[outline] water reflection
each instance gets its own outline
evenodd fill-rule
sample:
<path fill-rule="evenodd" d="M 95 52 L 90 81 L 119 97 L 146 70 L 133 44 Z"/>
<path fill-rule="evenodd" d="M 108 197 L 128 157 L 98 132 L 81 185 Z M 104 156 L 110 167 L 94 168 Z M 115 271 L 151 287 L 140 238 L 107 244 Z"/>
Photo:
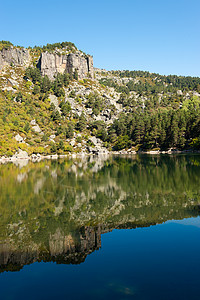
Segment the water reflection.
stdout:
<path fill-rule="evenodd" d="M 43 161 L 39 163 L 30 163 L 20 168 L 14 164 L 0 165 L 0 272 L 20 270 L 24 265 L 39 261 L 54 261 L 58 263 L 78 264 L 84 261 L 88 254 L 101 247 L 101 234 L 117 228 L 128 228 L 145 227 L 174 219 L 178 220 L 199 215 L 200 193 L 200 155 L 181 155 L 179 156 L 136 156 L 132 158 L 108 157 L 89 157 L 77 160 L 73 159 L 56 161 Z"/>

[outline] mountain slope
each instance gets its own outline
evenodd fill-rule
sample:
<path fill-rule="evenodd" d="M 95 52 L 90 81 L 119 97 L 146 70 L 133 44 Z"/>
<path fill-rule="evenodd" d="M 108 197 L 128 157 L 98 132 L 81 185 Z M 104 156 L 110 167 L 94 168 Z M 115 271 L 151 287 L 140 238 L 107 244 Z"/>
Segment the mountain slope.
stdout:
<path fill-rule="evenodd" d="M 107 71 L 93 68 L 93 58 L 77 49 L 75 45 L 69 42 L 50 44 L 42 47 L 26 48 L 13 46 L 10 42 L 1 41 L 0 46 L 0 156 L 12 156 L 19 152 L 25 151 L 30 155 L 39 153 L 43 155 L 54 154 L 66 154 L 70 152 L 106 153 L 109 151 L 127 149 L 131 152 L 142 150 L 148 151 L 153 150 L 167 151 L 171 148 L 180 150 L 189 149 L 199 150 L 200 140 L 200 115 L 199 111 L 200 101 L 200 78 L 196 77 L 171 76 L 162 76 L 158 74 L 140 71 Z"/>

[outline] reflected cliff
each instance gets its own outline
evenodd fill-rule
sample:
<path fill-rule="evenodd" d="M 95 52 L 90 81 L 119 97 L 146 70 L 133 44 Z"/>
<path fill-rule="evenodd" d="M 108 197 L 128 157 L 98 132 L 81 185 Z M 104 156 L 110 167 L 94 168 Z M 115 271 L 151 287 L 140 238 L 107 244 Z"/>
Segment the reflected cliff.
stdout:
<path fill-rule="evenodd" d="M 112 157 L 87 157 L 83 159 L 74 159 L 54 161 L 45 161 L 18 166 L 12 164 L 0 165 L 0 272 L 20 270 L 26 264 L 30 264 L 37 261 L 54 261 L 58 263 L 78 264 L 84 261 L 88 254 L 101 247 L 101 234 L 114 229 L 144 227 L 160 223 L 173 219 L 182 219 L 199 215 L 200 193 L 200 155 L 154 156 L 143 155 L 130 158 Z"/>

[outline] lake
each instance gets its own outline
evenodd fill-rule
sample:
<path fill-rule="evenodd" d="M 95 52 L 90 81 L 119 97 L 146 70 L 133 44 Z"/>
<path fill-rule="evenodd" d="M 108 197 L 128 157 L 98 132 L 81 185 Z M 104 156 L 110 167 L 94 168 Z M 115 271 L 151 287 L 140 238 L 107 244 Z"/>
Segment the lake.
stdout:
<path fill-rule="evenodd" d="M 136 299 L 140 300 L 199 299 L 200 271 L 200 155 L 187 154 L 189 155 L 162 155 L 158 156 L 138 155 L 131 157 L 109 156 L 86 157 L 81 159 L 45 160 L 37 163 L 22 161 L 0 165 L 0 280 L 1 300 L 30 299 Z"/>

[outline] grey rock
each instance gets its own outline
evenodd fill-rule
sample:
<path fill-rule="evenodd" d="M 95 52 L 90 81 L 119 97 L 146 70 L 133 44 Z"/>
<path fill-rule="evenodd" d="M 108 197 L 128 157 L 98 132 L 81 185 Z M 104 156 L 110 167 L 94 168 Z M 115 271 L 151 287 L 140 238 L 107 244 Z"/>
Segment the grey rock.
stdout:
<path fill-rule="evenodd" d="M 31 157 L 32 160 L 36 160 L 37 159 L 37 155 L 36 154 L 32 154 Z"/>
<path fill-rule="evenodd" d="M 92 108 L 86 108 L 86 112 L 88 115 L 92 115 L 93 111 Z"/>
<path fill-rule="evenodd" d="M 49 138 L 51 139 L 55 139 L 56 136 L 53 134 L 52 136 L 51 134 Z"/>
<path fill-rule="evenodd" d="M 20 149 L 19 148 L 18 152 L 14 153 L 16 154 L 12 156 L 12 159 L 27 159 L 29 157 L 27 152 Z"/>
<path fill-rule="evenodd" d="M 2 49 L 0 52 L 0 71 L 5 65 L 10 64 L 12 64 L 16 66 L 26 66 L 30 63 L 30 59 L 29 50 L 22 48 L 17 48 L 11 47 L 8 49 Z"/>
<path fill-rule="evenodd" d="M 40 133 L 41 131 L 41 130 L 38 124 L 37 124 L 31 128 L 36 132 Z"/>
<path fill-rule="evenodd" d="M 101 154 L 108 154 L 109 152 L 106 148 L 98 146 L 94 147 L 88 147 L 88 152 L 94 154 L 98 155 Z"/>
<path fill-rule="evenodd" d="M 9 78 L 8 80 L 9 81 L 7 82 L 13 86 L 17 86 L 18 88 L 19 84 L 16 80 L 14 80 Z"/>
<path fill-rule="evenodd" d="M 72 139 L 70 143 L 71 146 L 74 147 L 76 143 L 75 139 Z"/>
<path fill-rule="evenodd" d="M 17 142 L 23 142 L 23 138 L 18 134 L 14 137 Z"/>
<path fill-rule="evenodd" d="M 183 94 L 182 90 L 177 90 L 177 95 L 183 95 Z"/>
<path fill-rule="evenodd" d="M 64 55 L 59 55 L 55 53 L 43 52 L 45 53 L 42 53 L 38 63 L 38 66 L 43 76 L 46 75 L 52 80 L 53 80 L 55 75 L 59 73 L 64 73 L 64 71 L 67 71 L 68 73 L 73 72 L 77 69 L 79 79 L 82 79 L 88 77 L 88 74 L 92 79 L 94 78 L 93 63 L 93 57 L 88 55 L 89 56 L 82 56 L 76 53 L 72 53 Z"/>
<path fill-rule="evenodd" d="M 33 120 L 31 120 L 30 124 L 34 126 L 37 124 L 34 118 Z"/>
<path fill-rule="evenodd" d="M 50 103 L 50 104 L 54 104 L 56 110 L 61 114 L 61 109 L 60 109 L 57 97 L 54 95 L 49 95 Z"/>
<path fill-rule="evenodd" d="M 56 154 L 55 155 L 51 155 L 51 159 L 58 159 L 59 156 Z"/>
<path fill-rule="evenodd" d="M 97 138 L 94 136 L 93 136 L 88 139 L 96 146 L 98 143 Z"/>
<path fill-rule="evenodd" d="M 55 143 L 54 139 L 55 139 L 56 136 L 53 134 L 54 135 L 50 135 L 49 140 L 51 142 Z"/>
<path fill-rule="evenodd" d="M 152 150 L 147 153 L 151 154 L 159 154 L 161 152 L 158 150 Z"/>
<path fill-rule="evenodd" d="M 13 91 L 15 90 L 11 87 L 5 87 L 1 89 L 4 90 L 9 91 Z"/>
<path fill-rule="evenodd" d="M 194 91 L 193 92 L 193 96 L 195 96 L 200 97 L 200 94 L 198 92 Z"/>

